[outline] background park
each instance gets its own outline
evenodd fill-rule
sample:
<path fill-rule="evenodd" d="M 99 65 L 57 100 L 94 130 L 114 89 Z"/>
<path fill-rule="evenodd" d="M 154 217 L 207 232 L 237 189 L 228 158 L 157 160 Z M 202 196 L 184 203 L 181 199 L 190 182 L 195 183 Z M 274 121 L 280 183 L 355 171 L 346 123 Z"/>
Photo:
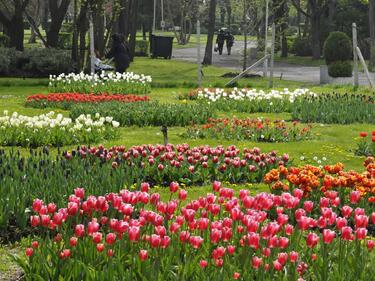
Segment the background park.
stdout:
<path fill-rule="evenodd" d="M 375 0 L 78 0 L 0 0 L 0 280 L 321 280 L 374 280 L 375 244 Z M 119 63 L 118 48 L 125 51 L 125 64 Z M 229 36 L 235 37 L 229 54 L 227 48 Z M 220 41 L 221 31 L 226 40 Z"/>

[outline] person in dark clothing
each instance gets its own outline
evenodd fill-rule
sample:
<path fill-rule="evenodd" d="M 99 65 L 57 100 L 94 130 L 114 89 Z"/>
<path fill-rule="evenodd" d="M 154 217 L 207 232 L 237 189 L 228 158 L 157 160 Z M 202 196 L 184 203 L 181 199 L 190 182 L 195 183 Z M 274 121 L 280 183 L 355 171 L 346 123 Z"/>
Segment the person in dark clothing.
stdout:
<path fill-rule="evenodd" d="M 128 46 L 125 42 L 124 37 L 119 34 L 113 34 L 111 38 L 112 38 L 112 45 L 110 50 L 106 54 L 106 58 L 114 58 L 116 72 L 122 73 L 126 71 L 126 70 L 129 66 L 130 62 L 130 51 Z"/>
<path fill-rule="evenodd" d="M 229 32 L 227 32 L 226 35 L 226 44 L 228 55 L 231 55 L 231 49 L 234 44 L 234 36 Z"/>
<path fill-rule="evenodd" d="M 223 30 L 221 29 L 218 34 L 216 42 L 218 46 L 219 55 L 222 55 L 223 48 L 225 41 L 225 34 Z"/>

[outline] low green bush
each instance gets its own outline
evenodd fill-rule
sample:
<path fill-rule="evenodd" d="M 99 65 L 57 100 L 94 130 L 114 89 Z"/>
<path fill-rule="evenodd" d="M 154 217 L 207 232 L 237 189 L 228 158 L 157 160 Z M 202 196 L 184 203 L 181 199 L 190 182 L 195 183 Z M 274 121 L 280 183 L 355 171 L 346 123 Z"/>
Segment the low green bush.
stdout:
<path fill-rule="evenodd" d="M 352 57 L 352 44 L 350 39 L 345 33 L 341 32 L 331 32 L 324 44 L 324 55 L 327 65 L 339 61 L 346 61 L 351 59 Z"/>
<path fill-rule="evenodd" d="M 45 49 L 38 48 L 32 49 L 27 49 L 23 52 L 16 51 L 15 49 L 9 48 L 0 48 L 0 75 L 6 76 L 41 77 L 47 77 L 51 74 L 57 74 L 70 72 L 72 65 L 70 55 L 68 51 L 49 48 Z"/>
<path fill-rule="evenodd" d="M 89 114 L 94 115 L 98 113 L 103 116 L 111 116 L 123 126 L 133 126 L 133 125 L 141 127 L 148 126 L 185 126 L 193 123 L 198 124 L 204 124 L 209 118 L 214 117 L 214 111 L 205 105 L 175 104 L 163 104 L 156 102 L 142 102 L 127 104 L 113 102 L 109 102 L 104 104 L 81 104 L 75 105 L 71 108 L 70 117 L 74 119 L 83 114 Z"/>
<path fill-rule="evenodd" d="M 349 62 L 351 61 L 336 61 L 338 62 L 334 62 L 328 65 L 328 72 L 331 77 L 352 77 L 352 72 L 353 68 L 351 63 Z"/>
<path fill-rule="evenodd" d="M 291 49 L 291 53 L 292 53 L 298 56 L 311 56 L 312 54 L 312 50 L 310 40 L 307 38 L 302 38 L 298 37 L 293 40 L 293 41 Z"/>

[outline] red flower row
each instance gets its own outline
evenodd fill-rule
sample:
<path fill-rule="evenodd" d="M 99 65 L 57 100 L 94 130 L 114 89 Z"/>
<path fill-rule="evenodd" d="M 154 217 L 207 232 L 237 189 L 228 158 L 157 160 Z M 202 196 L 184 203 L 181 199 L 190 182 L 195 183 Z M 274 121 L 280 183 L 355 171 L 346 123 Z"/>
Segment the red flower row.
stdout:
<path fill-rule="evenodd" d="M 38 94 L 27 97 L 27 102 L 39 101 L 54 102 L 58 103 L 62 102 L 85 103 L 91 103 L 108 102 L 115 101 L 129 103 L 133 102 L 150 101 L 148 96 L 131 95 L 109 94 L 101 94 L 97 95 L 93 94 L 68 93 L 51 93 L 46 95 L 42 94 Z"/>

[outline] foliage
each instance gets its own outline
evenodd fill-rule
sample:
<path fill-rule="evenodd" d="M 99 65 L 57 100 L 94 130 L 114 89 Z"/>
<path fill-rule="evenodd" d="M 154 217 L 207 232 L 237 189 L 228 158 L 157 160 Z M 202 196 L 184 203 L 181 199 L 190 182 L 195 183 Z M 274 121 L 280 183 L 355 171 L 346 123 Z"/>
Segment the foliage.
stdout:
<path fill-rule="evenodd" d="M 293 40 L 292 46 L 290 52 L 298 56 L 310 56 L 312 55 L 312 51 L 311 44 L 309 38 L 297 37 Z"/>
<path fill-rule="evenodd" d="M 33 213 L 30 222 L 34 228 L 45 233 L 46 237 L 30 241 L 30 247 L 26 249 L 27 260 L 14 256 L 26 273 L 26 279 L 68 279 L 153 280 L 303 280 L 325 281 L 349 279 L 368 280 L 374 275 L 373 260 L 374 240 L 366 237 L 368 225 L 375 225 L 375 216 L 361 208 L 361 198 L 355 193 L 347 194 L 332 192 L 319 195 L 321 204 L 306 200 L 301 189 L 295 189 L 293 193 L 284 192 L 281 196 L 264 193 L 251 196 L 249 190 L 241 190 L 236 197 L 233 189 L 223 187 L 220 182 L 213 182 L 213 193 L 207 194 L 199 200 L 184 202 L 188 193 L 173 181 L 170 185 L 170 201 L 161 201 L 158 193 L 150 193 L 148 184 L 144 182 L 140 191 L 122 190 L 118 192 L 95 197 L 82 188 L 77 188 L 69 197 L 69 202 L 62 205 L 35 199 L 32 205 Z"/>
<path fill-rule="evenodd" d="M 375 156 L 375 131 L 372 131 L 372 132 L 368 134 L 367 132 L 361 132 L 359 135 L 359 140 L 357 144 L 357 149 L 355 150 L 355 154 L 361 156 Z"/>
<path fill-rule="evenodd" d="M 72 33 L 66 32 L 60 32 L 58 36 L 59 36 L 58 41 L 58 47 L 62 49 L 71 49 L 72 47 Z"/>
<path fill-rule="evenodd" d="M 70 73 L 68 74 L 62 73 L 58 75 L 50 75 L 49 89 L 51 92 L 58 93 L 68 92 L 73 93 L 99 94 L 103 93 L 126 94 L 147 94 L 151 88 L 150 84 L 153 79 L 149 76 L 136 74 L 132 72 L 119 73 L 103 72 L 99 74 L 85 74 L 82 72 L 78 74 L 74 73 Z"/>
<path fill-rule="evenodd" d="M 334 93 L 332 94 L 328 94 L 316 96 L 307 96 L 298 98 L 294 103 L 291 111 L 293 119 L 309 123 L 341 124 L 364 123 L 375 124 L 375 105 L 373 96 L 368 96 L 352 94 L 340 94 Z"/>
<path fill-rule="evenodd" d="M 103 94 L 94 95 L 94 94 L 65 93 L 51 93 L 47 95 L 40 94 L 29 96 L 27 98 L 25 105 L 30 107 L 39 108 L 60 108 L 66 110 L 70 109 L 72 105 L 79 103 L 93 103 L 114 102 L 112 101 L 127 103 L 137 102 L 144 101 L 149 101 L 149 96 L 129 95 Z"/>
<path fill-rule="evenodd" d="M 328 72 L 331 77 L 352 77 L 352 76 L 353 67 L 350 61 L 335 61 L 337 62 L 332 62 L 332 63 L 328 65 Z"/>
<path fill-rule="evenodd" d="M 38 48 L 32 49 L 27 49 L 23 52 L 20 52 L 13 49 L 4 48 L 0 50 L 0 73 L 3 75 L 36 77 L 46 77 L 51 74 L 55 74 L 63 72 L 68 72 L 71 68 L 71 61 L 69 52 L 50 48 L 42 49 Z M 7 58 L 5 61 L 3 56 Z"/>
<path fill-rule="evenodd" d="M 4 34 L 0 34 L 0 48 L 8 47 L 9 43 L 9 39 L 10 40 L 8 36 Z"/>
<path fill-rule="evenodd" d="M 324 44 L 324 55 L 327 65 L 329 65 L 332 63 L 340 61 L 342 62 L 350 60 L 352 56 L 352 46 L 350 38 L 344 33 L 342 32 L 331 32 Z"/>
<path fill-rule="evenodd" d="M 136 41 L 135 50 L 135 55 L 138 56 L 148 56 L 149 50 L 149 42 L 146 40 L 138 40 Z"/>
<path fill-rule="evenodd" d="M 82 114 L 93 114 L 98 113 L 107 115 L 111 113 L 113 117 L 120 122 L 121 126 L 133 126 L 133 125 L 142 127 L 147 126 L 184 126 L 192 124 L 192 123 L 201 124 L 207 121 L 209 117 L 214 117 L 214 111 L 205 105 L 175 104 L 163 104 L 156 102 L 119 103 L 113 102 L 107 102 L 109 103 L 95 104 L 80 104 L 74 105 L 71 109 L 70 115 L 73 119 Z"/>
<path fill-rule="evenodd" d="M 55 116 L 54 112 L 31 117 L 20 115 L 16 111 L 9 117 L 8 112 L 4 112 L 4 116 L 0 116 L 0 144 L 4 146 L 12 146 L 35 147 L 47 145 L 56 146 L 62 146 L 72 144 L 88 143 L 87 144 L 95 143 L 102 140 L 114 138 L 114 128 L 119 126 L 118 122 L 114 121 L 112 117 L 102 117 L 97 114 L 93 120 L 90 116 L 81 115 L 76 118 L 74 123 L 70 118 L 65 118 L 60 114 Z"/>
<path fill-rule="evenodd" d="M 311 135 L 310 132 L 311 126 L 304 127 L 298 126 L 298 122 L 293 122 L 292 126 L 290 126 L 284 121 L 279 120 L 275 121 L 266 120 L 258 118 L 259 119 L 229 119 L 225 118 L 223 119 L 209 119 L 207 124 L 199 126 L 195 125 L 189 128 L 183 135 L 188 138 L 210 138 L 232 140 L 249 140 L 255 142 L 283 142 L 298 141 L 310 139 Z"/>
<path fill-rule="evenodd" d="M 0 150 L 0 182 L 1 186 L 0 207 L 0 230 L 15 226 L 24 231 L 30 214 L 24 211 L 35 198 L 52 201 L 58 204 L 63 204 L 67 198 L 62 193 L 70 194 L 77 186 L 85 186 L 89 193 L 95 195 L 118 191 L 125 186 L 129 188 L 135 183 L 137 187 L 143 181 L 147 181 L 152 185 L 164 185 L 170 181 L 174 181 L 190 185 L 199 185 L 216 180 L 229 181 L 233 183 L 250 182 L 260 182 L 265 174 L 280 163 L 288 165 L 288 155 L 279 156 L 273 151 L 269 153 L 262 153 L 259 148 L 250 149 L 246 148 L 241 151 L 234 146 L 225 147 L 221 146 L 215 147 L 206 146 L 194 147 L 186 145 L 149 145 L 134 146 L 127 149 L 123 146 L 115 147 L 107 149 L 102 146 L 89 148 L 84 146 L 70 152 L 61 152 L 56 156 L 50 155 L 49 149 L 30 151 L 29 155 L 25 152 L 10 150 Z"/>

